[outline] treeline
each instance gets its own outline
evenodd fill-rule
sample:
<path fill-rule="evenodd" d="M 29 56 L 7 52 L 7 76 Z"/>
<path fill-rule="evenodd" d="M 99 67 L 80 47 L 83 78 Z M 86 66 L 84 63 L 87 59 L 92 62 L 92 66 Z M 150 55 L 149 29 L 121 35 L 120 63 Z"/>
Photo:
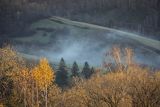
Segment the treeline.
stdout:
<path fill-rule="evenodd" d="M 115 60 L 114 69 L 111 68 L 110 64 L 105 63 L 105 68 L 110 68 L 110 72 L 102 73 L 101 69 L 97 69 L 95 73 L 88 79 L 88 74 L 83 73 L 89 68 L 86 62 L 82 74 L 85 76 L 79 77 L 77 72 L 78 68 L 76 63 L 73 64 L 72 71 L 72 79 L 69 87 L 66 87 L 66 75 L 65 63 L 63 59 L 60 61 L 60 65 L 57 72 L 54 72 L 54 70 L 49 64 L 46 58 L 42 58 L 37 64 L 26 62 L 24 59 L 20 58 L 18 53 L 9 47 L 0 48 L 0 49 L 0 106 L 5 107 L 160 107 L 160 71 L 153 72 L 148 68 L 143 68 L 132 62 L 132 56 L 133 54 L 132 50 L 127 48 L 123 50 L 126 56 L 125 57 L 126 61 L 122 65 L 120 56 L 122 55 L 121 50 L 117 48 L 113 48 L 113 52 L 111 52 L 114 60 Z M 62 85 L 56 85 L 60 83 Z"/>
<path fill-rule="evenodd" d="M 44 105 L 47 107 L 48 105 L 51 106 L 51 103 L 49 103 L 49 96 L 54 97 L 51 95 L 57 94 L 55 97 L 61 96 L 58 94 L 62 94 L 60 92 L 72 87 L 74 79 L 79 78 L 88 79 L 93 75 L 95 71 L 93 67 L 91 69 L 90 67 L 88 63 L 89 62 L 85 62 L 84 66 L 81 72 L 76 62 L 74 62 L 72 68 L 68 69 L 63 58 L 61 59 L 59 64 L 58 69 L 55 70 L 50 66 L 48 61 L 44 58 L 40 59 L 41 60 L 37 63 L 36 61 L 29 61 L 25 60 L 19 56 L 20 55 L 9 46 L 2 48 L 0 48 L 0 104 L 2 104 L 7 107 L 33 107 L 37 106 L 37 107 L 41 106 L 43 107 Z"/>
<path fill-rule="evenodd" d="M 79 68 L 77 63 L 75 61 L 73 64 L 71 68 L 72 69 L 68 69 L 63 58 L 60 60 L 59 66 L 58 64 L 58 69 L 55 70 L 56 74 L 56 78 L 55 81 L 58 85 L 59 87 L 64 88 L 69 87 L 71 85 L 73 77 L 74 78 L 81 78 L 88 79 L 95 73 L 95 69 L 92 67 L 91 69 L 90 67 L 88 63 L 89 62 L 85 62 L 84 66 L 82 70 Z"/>
<path fill-rule="evenodd" d="M 119 10 L 125 10 L 129 12 L 139 12 L 139 10 L 142 10 L 142 14 L 146 14 L 147 13 L 149 15 L 145 15 L 144 21 L 142 23 L 136 22 L 135 21 L 136 25 L 130 24 L 132 30 L 135 26 L 137 28 L 138 24 L 142 24 L 142 27 L 149 26 L 154 29 L 158 27 L 159 19 L 160 15 L 159 14 L 159 9 L 160 4 L 159 0 L 81 0 L 77 1 L 73 0 L 1 0 L 0 3 L 0 26 L 1 28 L 0 33 L 2 34 L 6 34 L 12 32 L 13 35 L 18 32 L 25 32 L 27 26 L 36 20 L 56 15 L 56 16 L 60 16 L 78 20 L 79 21 L 84 21 L 86 22 L 98 24 L 106 26 L 110 26 L 111 21 L 114 26 L 116 26 L 122 27 L 125 25 L 122 23 L 123 26 L 119 26 L 122 24 L 120 22 L 120 24 L 115 20 L 107 21 L 106 23 L 105 16 L 106 12 L 110 12 L 110 10 L 118 9 Z M 127 22 L 126 26 L 130 29 Z M 139 15 L 139 13 L 136 14 Z"/>

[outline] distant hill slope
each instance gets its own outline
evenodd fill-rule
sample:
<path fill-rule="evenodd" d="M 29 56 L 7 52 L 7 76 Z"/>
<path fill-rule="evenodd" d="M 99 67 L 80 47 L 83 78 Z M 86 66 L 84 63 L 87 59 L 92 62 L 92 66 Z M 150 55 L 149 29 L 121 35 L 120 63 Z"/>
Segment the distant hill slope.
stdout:
<path fill-rule="evenodd" d="M 98 30 L 102 30 L 106 31 L 121 34 L 119 35 L 127 38 L 132 39 L 141 43 L 147 46 L 160 50 L 160 41 L 158 41 L 144 37 L 131 33 L 126 32 L 114 29 L 109 28 L 96 25 L 86 23 L 73 21 L 66 19 L 58 17 L 54 17 L 50 19 L 54 21 L 59 21 L 61 23 L 67 24 L 73 26 L 87 29 L 87 28 Z"/>
<path fill-rule="evenodd" d="M 35 35 L 27 37 L 25 37 L 19 38 L 21 37 L 15 38 L 15 40 L 23 42 L 28 42 L 35 41 L 39 42 L 43 44 L 44 43 L 48 43 L 50 38 L 50 33 L 51 32 L 58 29 L 63 29 L 63 27 L 68 26 L 83 29 L 102 30 L 103 31 L 117 33 L 120 35 L 118 36 L 124 36 L 126 38 L 132 39 L 141 43 L 147 46 L 160 50 L 160 41 L 155 40 L 144 37 L 131 33 L 118 30 L 105 27 L 92 24 L 84 23 L 83 22 L 71 21 L 71 20 L 59 17 L 52 17 L 52 18 L 39 21 L 38 23 L 34 23 L 31 27 L 31 29 L 37 30 L 38 34 L 37 32 Z M 38 30 L 46 31 L 46 32 L 38 32 Z M 49 33 L 49 29 L 50 31 Z M 46 33 L 46 37 L 45 34 Z M 42 40 L 44 41 L 41 41 Z"/>
<path fill-rule="evenodd" d="M 130 47 L 134 49 L 135 53 L 135 59 L 140 63 L 148 64 L 152 66 L 156 66 L 160 64 L 160 57 L 158 53 L 156 53 L 160 51 L 160 41 L 155 40 L 144 37 L 131 33 L 118 30 L 105 27 L 91 24 L 87 23 L 74 21 L 67 19 L 55 16 L 48 19 L 41 20 L 32 24 L 30 27 L 30 30 L 35 32 L 34 34 L 24 37 L 20 37 L 14 38 L 15 44 L 16 42 L 16 47 L 22 52 L 32 54 L 39 56 L 45 56 L 49 58 L 50 60 L 54 60 L 56 61 L 62 57 L 64 57 L 67 61 L 71 61 L 72 63 L 75 59 L 76 60 L 82 63 L 84 61 L 88 61 L 94 65 L 95 64 L 99 64 L 102 62 L 104 53 L 109 50 L 109 49 L 115 45 L 117 45 L 121 47 L 121 48 Z M 30 46 L 26 45 L 30 43 Z M 24 45 L 19 45 L 19 44 L 23 44 Z"/>

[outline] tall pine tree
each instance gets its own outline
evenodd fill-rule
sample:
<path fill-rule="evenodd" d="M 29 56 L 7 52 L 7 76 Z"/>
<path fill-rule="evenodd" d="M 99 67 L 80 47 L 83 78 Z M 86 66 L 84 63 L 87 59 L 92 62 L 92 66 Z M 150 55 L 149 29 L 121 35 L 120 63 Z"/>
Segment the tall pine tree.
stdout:
<path fill-rule="evenodd" d="M 90 66 L 89 66 L 88 62 L 85 62 L 82 72 L 83 77 L 87 79 L 90 78 L 91 74 Z"/>
<path fill-rule="evenodd" d="M 59 86 L 63 88 L 65 88 L 68 84 L 68 73 L 67 68 L 65 62 L 63 58 L 61 58 L 59 65 L 59 67 L 56 73 L 56 82 L 58 85 Z"/>
<path fill-rule="evenodd" d="M 78 70 L 79 72 L 79 68 L 76 62 L 74 62 L 72 67 L 71 72 L 72 73 L 71 77 L 78 77 L 79 75 Z"/>

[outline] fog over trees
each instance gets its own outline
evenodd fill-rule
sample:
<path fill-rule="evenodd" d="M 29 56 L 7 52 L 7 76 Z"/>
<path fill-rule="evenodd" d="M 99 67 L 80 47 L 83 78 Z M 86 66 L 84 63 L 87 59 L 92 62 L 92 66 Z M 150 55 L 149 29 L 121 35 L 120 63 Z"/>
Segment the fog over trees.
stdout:
<path fill-rule="evenodd" d="M 160 34 L 160 0 L 0 0 L 0 107 L 160 107 Z M 13 45 L 6 45 L 5 42 Z"/>

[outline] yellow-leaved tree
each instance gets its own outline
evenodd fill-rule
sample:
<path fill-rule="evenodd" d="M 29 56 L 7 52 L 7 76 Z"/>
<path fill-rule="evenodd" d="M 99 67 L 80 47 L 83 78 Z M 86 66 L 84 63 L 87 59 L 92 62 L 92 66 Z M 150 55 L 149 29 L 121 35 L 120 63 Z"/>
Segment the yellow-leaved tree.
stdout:
<path fill-rule="evenodd" d="M 55 78 L 54 72 L 50 66 L 48 60 L 46 58 L 42 58 L 39 63 L 32 71 L 32 75 L 34 80 L 35 80 L 36 87 L 37 93 L 36 91 L 37 95 L 36 94 L 37 98 L 36 96 L 37 102 L 37 106 L 39 106 L 39 96 L 38 98 L 39 94 L 39 90 L 40 91 L 44 93 L 45 104 L 45 107 L 49 106 L 48 105 L 48 89 L 50 85 L 54 82 Z"/>
<path fill-rule="evenodd" d="M 16 73 L 17 76 L 13 78 L 14 84 L 14 98 L 18 100 L 17 101 L 13 101 L 17 104 L 16 105 L 18 105 L 17 103 L 20 102 L 18 101 L 23 101 L 23 106 L 26 107 L 31 103 L 30 99 L 31 83 L 31 76 L 29 70 L 29 69 L 24 67 L 21 71 Z M 22 104 L 19 104 L 19 106 L 20 105 Z"/>
<path fill-rule="evenodd" d="M 18 56 L 17 52 L 10 46 L 5 46 L 7 47 L 0 48 L 0 76 L 4 76 L 4 75 L 8 76 L 12 76 L 13 74 L 11 73 L 16 72 L 20 71 L 20 70 L 23 66 L 24 63 L 22 59 L 19 57 Z"/>
<path fill-rule="evenodd" d="M 0 48 L 0 100 L 3 99 L 2 103 L 3 101 L 6 105 L 8 105 L 6 104 L 11 105 L 12 102 L 8 100 L 11 100 L 12 98 L 11 99 L 13 92 L 13 87 L 15 87 L 13 78 L 17 78 L 17 75 L 19 71 L 23 68 L 24 62 L 22 58 L 18 56 L 18 54 L 12 47 L 8 45 L 9 46 L 6 46 L 2 48 Z"/>

